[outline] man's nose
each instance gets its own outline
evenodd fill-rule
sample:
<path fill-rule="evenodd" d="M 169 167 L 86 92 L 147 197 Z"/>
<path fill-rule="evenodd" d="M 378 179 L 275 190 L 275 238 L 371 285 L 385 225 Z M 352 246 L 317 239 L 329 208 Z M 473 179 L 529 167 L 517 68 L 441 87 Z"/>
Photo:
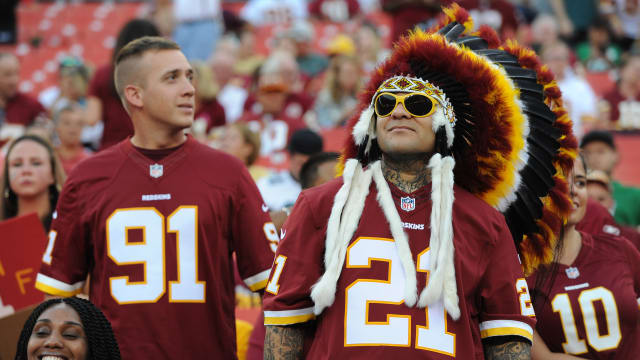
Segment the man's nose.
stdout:
<path fill-rule="evenodd" d="M 411 115 L 406 109 L 402 103 L 398 103 L 391 115 L 391 117 L 395 119 L 409 118 L 412 116 Z"/>

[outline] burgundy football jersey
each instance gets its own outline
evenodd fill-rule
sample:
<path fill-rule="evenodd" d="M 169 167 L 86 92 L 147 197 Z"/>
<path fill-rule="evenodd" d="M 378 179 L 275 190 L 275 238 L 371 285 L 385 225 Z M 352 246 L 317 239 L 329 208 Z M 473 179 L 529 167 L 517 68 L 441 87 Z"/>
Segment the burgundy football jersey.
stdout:
<path fill-rule="evenodd" d="M 455 187 L 453 218 L 456 275 L 461 316 L 456 322 L 445 312 L 442 302 L 428 308 L 408 307 L 403 302 L 405 279 L 388 223 L 376 199 L 377 191 L 372 184 L 356 231 L 348 247 L 333 304 L 317 317 L 317 329 L 308 355 L 309 359 L 388 359 L 395 358 L 428 359 L 483 359 L 482 339 L 495 336 L 512 335 L 531 340 L 535 320 L 533 309 L 512 239 L 502 215 L 485 203 L 459 187 Z M 284 325 L 304 322 L 314 319 L 310 288 L 322 275 L 327 222 L 335 194 L 343 182 L 338 179 L 317 188 L 313 188 L 302 193 L 283 229 L 270 280 L 265 291 L 264 307 L 265 325 Z M 390 184 L 394 201 L 406 232 L 417 269 L 419 292 L 424 288 L 430 267 L 429 247 L 430 185 L 411 194 L 405 194 Z"/>
<path fill-rule="evenodd" d="M 640 251 L 640 233 L 633 228 L 619 225 L 605 207 L 600 204 L 595 200 L 589 199 L 587 205 L 585 216 L 576 226 L 577 230 L 589 233 L 593 235 L 600 235 L 620 236 L 628 239 Z"/>
<path fill-rule="evenodd" d="M 105 314 L 111 322 L 124 359 L 195 359 L 207 354 L 223 359 L 235 359 L 234 276 L 232 253 L 236 254 L 240 275 L 250 289 L 259 290 L 265 286 L 271 266 L 278 237 L 253 180 L 240 162 L 230 156 L 202 145 L 189 136 L 185 144 L 156 163 L 137 150 L 126 140 L 81 163 L 68 180 L 60 197 L 36 286 L 47 293 L 69 296 L 79 292 L 90 274 L 90 298 Z"/>
<path fill-rule="evenodd" d="M 591 359 L 635 359 L 640 353 L 640 316 L 639 312 L 640 296 L 640 254 L 630 242 L 625 239 L 602 235 L 594 235 L 582 233 L 582 247 L 574 263 L 569 266 L 557 264 L 557 273 L 536 285 L 538 273 L 528 278 L 533 293 L 537 294 L 534 305 L 539 320 L 536 329 L 552 352 L 567 353 Z M 553 285 L 548 284 L 553 278 Z"/>

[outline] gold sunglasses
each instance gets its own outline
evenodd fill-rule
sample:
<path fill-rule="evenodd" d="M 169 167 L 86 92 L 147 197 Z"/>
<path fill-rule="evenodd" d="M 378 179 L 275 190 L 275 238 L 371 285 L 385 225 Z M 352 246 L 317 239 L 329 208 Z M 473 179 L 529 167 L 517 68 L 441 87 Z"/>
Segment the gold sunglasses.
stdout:
<path fill-rule="evenodd" d="M 399 103 L 402 103 L 407 112 L 416 117 L 425 117 L 434 113 L 437 107 L 437 100 L 422 93 L 402 93 L 400 94 L 387 92 L 383 92 L 376 96 L 374 103 L 374 109 L 377 116 L 382 117 L 389 116 L 395 109 Z"/>

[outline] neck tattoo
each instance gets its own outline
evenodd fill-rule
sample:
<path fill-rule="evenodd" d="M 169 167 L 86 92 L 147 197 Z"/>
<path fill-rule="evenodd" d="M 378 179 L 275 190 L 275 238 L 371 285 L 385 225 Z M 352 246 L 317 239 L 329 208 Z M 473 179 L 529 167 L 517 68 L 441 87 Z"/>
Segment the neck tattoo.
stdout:
<path fill-rule="evenodd" d="M 396 160 L 385 156 L 383 157 L 382 168 L 383 174 L 386 180 L 393 184 L 405 193 L 411 193 L 423 187 L 431 181 L 430 171 L 427 166 L 425 158 L 415 159 L 401 159 Z"/>

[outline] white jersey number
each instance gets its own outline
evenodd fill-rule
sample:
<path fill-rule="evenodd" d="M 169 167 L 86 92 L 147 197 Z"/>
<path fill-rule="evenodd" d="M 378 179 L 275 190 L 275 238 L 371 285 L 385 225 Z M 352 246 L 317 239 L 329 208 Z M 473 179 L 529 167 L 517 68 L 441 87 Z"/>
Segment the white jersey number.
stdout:
<path fill-rule="evenodd" d="M 156 302 L 163 296 L 166 290 L 165 251 L 165 218 L 158 210 L 152 207 L 116 209 L 106 221 L 107 252 L 109 256 L 117 265 L 142 264 L 144 268 L 144 280 L 132 283 L 127 275 L 109 278 L 112 297 L 120 304 L 145 303 Z M 197 206 L 181 206 L 166 218 L 167 226 L 166 232 L 176 233 L 178 280 L 169 282 L 169 302 L 205 302 L 205 282 L 197 280 L 198 257 L 197 220 Z M 132 243 L 128 242 L 128 232 L 132 229 L 142 229 L 143 241 Z"/>
<path fill-rule="evenodd" d="M 369 307 L 372 303 L 402 305 L 403 299 L 405 280 L 393 239 L 375 238 L 358 238 L 347 249 L 346 268 L 370 268 L 372 260 L 388 262 L 389 266 L 389 272 L 386 280 L 370 279 L 359 279 L 355 281 L 346 288 L 345 341 L 345 346 L 370 346 L 374 345 L 407 347 L 411 345 L 412 327 L 410 315 L 402 315 L 388 314 L 385 321 L 369 321 Z M 455 335 L 446 331 L 446 314 L 442 304 L 425 308 L 426 322 L 427 326 L 416 326 L 416 348 L 455 356 Z M 418 255 L 417 271 L 422 272 L 429 272 L 429 248 Z"/>
<path fill-rule="evenodd" d="M 617 307 L 613 294 L 606 288 L 600 286 L 592 289 L 583 290 L 578 297 L 578 301 L 582 315 L 588 343 L 593 348 L 599 352 L 617 348 L 622 338 Z M 555 296 L 551 303 L 553 311 L 559 313 L 566 341 L 562 345 L 565 353 L 574 354 L 576 355 L 586 353 L 588 350 L 584 339 L 580 339 L 578 333 L 569 297 L 567 293 L 560 293 Z M 606 329 L 600 329 L 597 321 L 596 312 L 594 305 L 595 302 L 600 302 L 603 308 L 606 321 Z"/>

